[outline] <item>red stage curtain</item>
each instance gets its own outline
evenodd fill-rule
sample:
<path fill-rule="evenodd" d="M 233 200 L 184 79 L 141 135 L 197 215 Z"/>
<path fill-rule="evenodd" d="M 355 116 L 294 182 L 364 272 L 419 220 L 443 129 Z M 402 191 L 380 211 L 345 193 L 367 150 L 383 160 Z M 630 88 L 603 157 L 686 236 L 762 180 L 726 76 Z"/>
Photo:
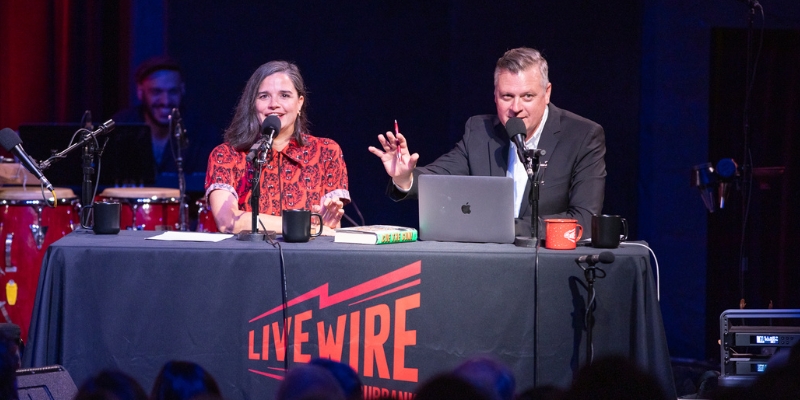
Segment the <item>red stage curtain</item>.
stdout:
<path fill-rule="evenodd" d="M 111 2 L 99 0 L 72 1 L 68 0 L 32 1 L 0 0 L 0 127 L 18 128 L 20 124 L 32 122 L 79 122 L 84 110 L 91 110 L 96 122 L 111 115 L 114 111 L 127 103 L 128 93 L 130 46 L 130 4 L 128 0 Z"/>

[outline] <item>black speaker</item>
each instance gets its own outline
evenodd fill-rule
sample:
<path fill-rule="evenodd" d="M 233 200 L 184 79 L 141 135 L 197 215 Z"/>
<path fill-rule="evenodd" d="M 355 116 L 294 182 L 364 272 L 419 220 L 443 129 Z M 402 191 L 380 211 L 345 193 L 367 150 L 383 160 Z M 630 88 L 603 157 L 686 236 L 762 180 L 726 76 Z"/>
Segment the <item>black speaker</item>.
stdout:
<path fill-rule="evenodd" d="M 58 365 L 44 367 L 21 369 L 17 370 L 17 383 L 19 399 L 42 400 L 72 400 L 77 393 L 77 388 L 69 374 L 62 366 Z"/>

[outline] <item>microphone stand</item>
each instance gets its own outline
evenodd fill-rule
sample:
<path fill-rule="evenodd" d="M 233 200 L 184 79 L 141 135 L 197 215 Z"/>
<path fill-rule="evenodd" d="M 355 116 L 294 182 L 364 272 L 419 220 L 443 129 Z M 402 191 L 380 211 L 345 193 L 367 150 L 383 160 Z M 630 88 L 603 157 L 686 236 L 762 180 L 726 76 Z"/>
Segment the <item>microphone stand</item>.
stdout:
<path fill-rule="evenodd" d="M 530 185 L 529 196 L 529 201 L 532 210 L 531 223 L 531 237 L 516 236 L 514 244 L 519 247 L 526 247 L 531 248 L 536 247 L 539 241 L 538 235 L 539 223 L 539 212 L 538 208 L 539 196 L 539 181 L 538 174 L 540 165 L 539 161 L 539 157 L 545 154 L 545 150 L 535 149 L 524 149 L 523 151 L 525 158 L 524 163 Z"/>
<path fill-rule="evenodd" d="M 90 133 L 84 133 L 83 138 L 84 145 L 82 149 L 82 172 L 83 170 L 82 185 L 81 202 L 84 206 L 81 210 L 81 227 L 89 227 L 89 212 L 93 205 L 93 187 L 92 176 L 94 172 L 93 164 L 94 160 L 94 153 L 96 150 L 95 142 L 92 138 Z"/>
<path fill-rule="evenodd" d="M 71 145 L 64 150 L 51 156 L 40 164 L 40 170 L 44 171 L 51 166 L 54 161 L 65 158 L 67 154 L 79 147 L 82 147 L 82 168 L 83 172 L 81 200 L 81 227 L 85 228 L 89 227 L 88 223 L 89 211 L 92 207 L 94 200 L 94 194 L 92 178 L 94 171 L 93 165 L 94 159 L 94 155 L 97 150 L 96 141 L 97 136 L 109 132 L 114 129 L 115 124 L 113 120 L 108 120 L 100 126 L 97 130 L 93 131 L 83 128 L 80 129 L 83 133 L 80 141 Z"/>
<path fill-rule="evenodd" d="M 747 0 L 748 12 L 748 18 L 746 52 L 745 100 L 743 116 L 743 155 L 741 187 L 742 200 L 741 211 L 742 215 L 741 230 L 741 240 L 738 271 L 739 277 L 740 309 L 745 308 L 745 275 L 749 260 L 749 250 L 743 245 L 746 244 L 749 209 L 751 197 L 752 175 L 753 171 L 752 158 L 750 150 L 751 131 L 749 122 L 750 110 L 750 103 L 753 83 L 755 79 L 754 71 L 760 51 L 760 45 L 754 59 L 753 52 L 753 25 L 756 8 L 761 9 L 763 26 L 763 8 L 757 0 Z"/>
<path fill-rule="evenodd" d="M 170 127 L 170 132 L 174 132 L 177 151 L 175 155 L 176 170 L 178 179 L 179 189 L 179 231 L 188 231 L 187 220 L 187 213 L 188 211 L 186 201 L 186 183 L 183 168 L 183 160 L 182 156 L 183 150 L 183 143 L 185 139 L 185 132 L 179 112 L 177 108 L 173 108 L 172 112 L 169 117 L 171 126 L 174 124 L 174 130 Z"/>
<path fill-rule="evenodd" d="M 254 167 L 253 179 L 251 181 L 252 186 L 250 199 L 252 220 L 251 231 L 244 231 L 239 233 L 237 239 L 245 241 L 265 241 L 269 236 L 269 232 L 259 233 L 258 228 L 258 222 L 260 195 L 260 179 L 262 167 L 265 164 L 267 155 L 271 150 L 273 139 L 273 135 L 262 135 L 261 143 L 258 150 L 259 152 L 257 156 L 253 161 Z"/>

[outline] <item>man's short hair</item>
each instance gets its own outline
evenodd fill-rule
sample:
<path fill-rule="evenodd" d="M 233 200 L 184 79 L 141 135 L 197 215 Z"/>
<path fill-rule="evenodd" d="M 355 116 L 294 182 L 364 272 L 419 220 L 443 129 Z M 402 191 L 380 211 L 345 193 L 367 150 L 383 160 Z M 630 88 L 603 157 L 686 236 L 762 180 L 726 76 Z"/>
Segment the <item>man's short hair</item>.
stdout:
<path fill-rule="evenodd" d="M 494 84 L 497 85 L 498 77 L 502 70 L 506 70 L 516 74 L 526 70 L 532 67 L 538 66 L 540 74 L 542 78 L 542 86 L 546 88 L 549 82 L 548 75 L 548 63 L 538 50 L 525 47 L 512 49 L 507 51 L 497 62 L 494 74 Z"/>
<path fill-rule="evenodd" d="M 157 71 L 166 70 L 179 72 L 182 81 L 183 79 L 183 74 L 180 66 L 176 60 L 168 56 L 156 56 L 146 60 L 137 67 L 135 74 L 136 83 L 139 84 L 143 82 L 148 76 Z"/>

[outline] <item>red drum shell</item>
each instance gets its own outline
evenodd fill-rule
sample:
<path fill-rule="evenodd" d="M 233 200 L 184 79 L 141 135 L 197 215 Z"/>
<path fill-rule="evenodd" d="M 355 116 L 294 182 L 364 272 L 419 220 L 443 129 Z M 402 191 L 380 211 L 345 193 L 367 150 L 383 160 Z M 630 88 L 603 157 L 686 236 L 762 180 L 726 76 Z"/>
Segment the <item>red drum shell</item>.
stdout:
<path fill-rule="evenodd" d="M 196 203 L 198 210 L 197 232 L 202 232 L 215 233 L 219 232 L 214 219 L 210 208 L 205 198 L 203 198 L 196 201 Z"/>
<path fill-rule="evenodd" d="M 116 202 L 121 203 L 120 212 L 120 228 L 131 230 L 180 230 L 179 214 L 180 200 L 180 193 L 178 189 L 151 187 L 135 187 L 133 188 L 106 188 L 98 197 L 97 201 Z"/>
<path fill-rule="evenodd" d="M 0 301 L 2 301 L 0 321 L 11 322 L 20 326 L 22 337 L 26 341 L 31 318 L 43 258 L 49 245 L 68 234 L 80 225 L 80 205 L 76 196 L 69 188 L 55 188 L 58 205 L 54 208 L 47 205 L 40 190 L 24 190 L 20 187 L 2 187 L 0 191 L 0 263 L 4 273 L 0 278 Z M 53 199 L 48 195 L 51 205 Z M 15 285 L 17 295 L 13 294 Z"/>

